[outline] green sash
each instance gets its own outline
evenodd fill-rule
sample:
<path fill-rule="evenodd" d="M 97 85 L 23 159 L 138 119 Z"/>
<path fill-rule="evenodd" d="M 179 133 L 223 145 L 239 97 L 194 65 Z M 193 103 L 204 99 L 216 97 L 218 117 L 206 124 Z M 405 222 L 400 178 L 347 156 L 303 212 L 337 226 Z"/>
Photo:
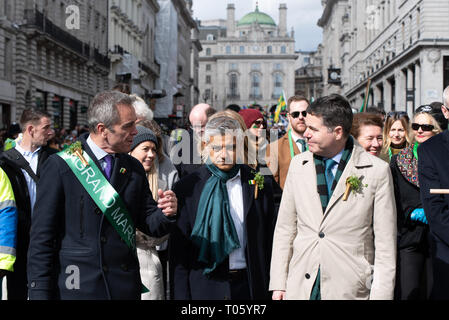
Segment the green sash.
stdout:
<path fill-rule="evenodd" d="M 135 235 L 136 231 L 133 221 L 119 195 L 87 153 L 83 149 L 83 156 L 89 165 L 85 167 L 78 156 L 70 154 L 66 149 L 58 153 L 58 154 L 67 164 L 90 196 L 106 217 L 110 223 L 135 255 L 137 256 Z M 142 294 L 149 291 L 142 283 Z"/>

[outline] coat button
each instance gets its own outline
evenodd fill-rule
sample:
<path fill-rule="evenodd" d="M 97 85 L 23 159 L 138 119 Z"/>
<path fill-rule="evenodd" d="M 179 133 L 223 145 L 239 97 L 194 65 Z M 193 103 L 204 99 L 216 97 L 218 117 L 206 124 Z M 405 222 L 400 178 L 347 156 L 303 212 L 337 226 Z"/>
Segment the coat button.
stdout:
<path fill-rule="evenodd" d="M 30 283 L 30 287 L 33 288 L 37 287 L 36 286 L 36 284 L 34 281 Z"/>
<path fill-rule="evenodd" d="M 127 272 L 129 269 L 128 270 L 128 265 L 124 264 L 123 264 L 120 266 L 123 271 Z"/>
<path fill-rule="evenodd" d="M 319 235 L 320 238 L 324 238 L 325 236 L 326 235 L 322 232 L 320 232 Z"/>
<path fill-rule="evenodd" d="M 306 273 L 305 276 L 306 279 L 310 279 L 310 274 Z"/>
<path fill-rule="evenodd" d="M 100 239 L 100 240 L 102 243 L 106 243 L 106 237 L 105 236 L 101 236 Z"/>

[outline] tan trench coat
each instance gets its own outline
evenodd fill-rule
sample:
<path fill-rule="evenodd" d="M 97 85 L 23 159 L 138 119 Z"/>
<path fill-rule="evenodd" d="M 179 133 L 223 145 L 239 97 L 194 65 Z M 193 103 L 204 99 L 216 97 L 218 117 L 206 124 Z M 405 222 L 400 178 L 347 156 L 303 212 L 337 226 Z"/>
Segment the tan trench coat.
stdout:
<path fill-rule="evenodd" d="M 393 299 L 396 267 L 396 210 L 391 173 L 387 163 L 367 153 L 355 142 L 354 150 L 323 215 L 320 199 L 317 190 L 316 171 L 312 153 L 308 152 L 295 156 L 291 163 L 286 181 L 275 231 L 270 274 L 270 290 L 286 290 L 286 299 L 309 299 L 319 267 L 321 271 L 321 299 Z M 355 194 L 351 192 L 347 201 L 342 201 L 346 178 L 352 175 L 362 178 L 363 187 L 360 193 Z"/>

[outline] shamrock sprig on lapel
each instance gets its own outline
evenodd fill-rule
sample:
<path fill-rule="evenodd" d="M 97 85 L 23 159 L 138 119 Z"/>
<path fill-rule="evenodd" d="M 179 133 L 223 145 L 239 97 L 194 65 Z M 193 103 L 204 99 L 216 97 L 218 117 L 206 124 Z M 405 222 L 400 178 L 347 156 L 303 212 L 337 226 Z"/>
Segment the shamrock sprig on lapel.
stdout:
<path fill-rule="evenodd" d="M 80 141 L 77 141 L 68 147 L 67 151 L 68 153 L 76 156 L 80 159 L 82 163 L 85 167 L 89 166 L 89 164 L 84 157 L 83 154 L 82 146 Z"/>
<path fill-rule="evenodd" d="M 257 199 L 258 197 L 258 192 L 259 188 L 261 191 L 264 187 L 264 176 L 258 172 L 257 173 L 253 171 L 252 173 L 254 174 L 254 178 L 253 180 L 249 180 L 249 184 L 251 185 L 255 185 L 255 191 L 254 198 Z"/>
<path fill-rule="evenodd" d="M 368 186 L 367 184 L 363 184 L 361 180 L 364 178 L 360 176 L 360 178 L 355 175 L 352 175 L 346 179 L 346 189 L 343 197 L 343 201 L 346 201 L 349 195 L 349 192 L 352 190 L 354 194 L 362 191 L 363 187 L 367 187 Z"/>

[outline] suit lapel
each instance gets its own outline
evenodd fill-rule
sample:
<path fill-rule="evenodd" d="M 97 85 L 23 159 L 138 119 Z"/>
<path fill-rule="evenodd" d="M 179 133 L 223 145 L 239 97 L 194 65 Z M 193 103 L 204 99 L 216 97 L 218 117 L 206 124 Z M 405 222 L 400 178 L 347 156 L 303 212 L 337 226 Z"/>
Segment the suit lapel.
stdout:
<path fill-rule="evenodd" d="M 351 156 L 349 161 L 346 166 L 338 182 L 326 209 L 325 217 L 340 198 L 341 199 L 346 189 L 346 179 L 350 176 L 354 174 L 358 176 L 357 172 L 360 168 L 372 166 L 373 165 L 369 158 L 365 152 L 358 144 L 355 140 L 354 143 L 354 148 Z"/>
<path fill-rule="evenodd" d="M 111 184 L 115 189 L 118 193 L 120 193 L 126 185 L 130 177 L 130 173 L 131 171 L 129 163 L 126 160 L 124 155 L 120 154 L 116 154 L 112 171 L 111 178 Z"/>
<path fill-rule="evenodd" d="M 246 166 L 242 166 L 241 169 L 241 175 L 242 193 L 243 201 L 244 215 L 245 219 L 254 200 L 255 185 L 250 185 L 248 181 L 252 179 L 253 178 L 251 173 L 250 175 L 250 171 Z"/>

